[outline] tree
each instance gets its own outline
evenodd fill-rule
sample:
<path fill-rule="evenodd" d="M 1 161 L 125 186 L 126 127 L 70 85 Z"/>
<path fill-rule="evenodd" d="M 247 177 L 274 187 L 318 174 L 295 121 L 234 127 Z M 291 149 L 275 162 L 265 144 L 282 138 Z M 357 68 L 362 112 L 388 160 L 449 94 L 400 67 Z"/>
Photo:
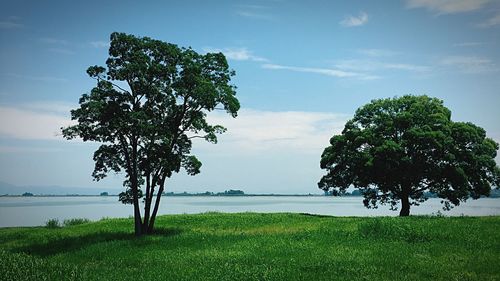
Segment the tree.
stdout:
<path fill-rule="evenodd" d="M 471 123 L 457 122 L 451 121 L 451 111 L 444 106 L 441 100 L 424 96 L 413 96 L 409 95 L 398 98 L 378 99 L 358 109 L 353 118 L 347 122 L 341 134 L 333 136 L 321 156 L 320 167 L 328 172 L 321 179 L 317 186 L 325 191 L 332 190 L 334 195 L 342 195 L 351 185 L 359 189 L 364 197 L 363 203 L 368 208 L 375 208 L 380 204 L 390 204 L 392 210 L 396 210 L 398 201 L 401 201 L 400 216 L 409 216 L 411 205 L 418 205 L 426 200 L 425 192 L 432 192 L 441 198 L 446 210 L 465 201 L 470 197 L 476 199 L 483 195 L 488 196 L 491 190 L 491 185 L 500 185 L 500 170 L 495 161 L 498 148 L 498 144 L 486 136 L 485 130 Z"/>
<path fill-rule="evenodd" d="M 94 154 L 95 167 L 92 175 L 95 180 L 103 179 L 110 172 L 125 171 L 124 190 L 119 196 L 120 201 L 134 206 L 135 235 L 147 234 L 152 232 L 166 180 L 183 167 L 190 176 L 200 172 L 201 163 L 195 156 L 190 154 L 193 138 L 201 138 L 213 143 L 217 142 L 217 134 L 225 132 L 225 127 L 209 124 L 206 118 L 208 112 L 218 109 L 224 110 L 235 118 L 240 106 L 235 94 L 235 87 L 229 83 L 235 72 L 228 69 L 227 61 L 222 53 L 209 53 L 202 55 L 189 48 L 181 48 L 175 45 L 146 37 L 138 37 L 121 33 L 112 33 L 108 59 L 105 67 L 99 66 L 88 67 L 87 74 L 96 80 L 96 86 L 87 94 L 82 95 L 77 109 L 71 111 L 72 120 L 76 120 L 76 124 L 63 129 L 63 135 L 68 139 L 80 137 L 84 141 L 95 141 L 101 144 Z M 139 202 L 142 197 L 144 202 L 144 215 L 142 218 Z"/>
<path fill-rule="evenodd" d="M 229 189 L 231 190 L 227 190 L 223 192 L 218 193 L 217 195 L 232 196 L 239 196 L 244 195 L 244 191 L 240 190 L 235 190 Z"/>

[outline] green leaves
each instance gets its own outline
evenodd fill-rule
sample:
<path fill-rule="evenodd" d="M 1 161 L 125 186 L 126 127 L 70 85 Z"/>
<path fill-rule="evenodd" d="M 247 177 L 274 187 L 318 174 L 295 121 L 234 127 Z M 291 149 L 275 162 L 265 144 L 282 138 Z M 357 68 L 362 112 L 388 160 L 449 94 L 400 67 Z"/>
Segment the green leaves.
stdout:
<path fill-rule="evenodd" d="M 123 203 L 124 204 L 132 204 L 134 203 L 133 196 L 133 191 L 129 188 L 125 188 L 127 189 L 123 192 L 119 193 L 119 201 Z M 138 190 L 138 198 L 142 198 L 143 197 L 143 193 L 142 190 Z"/>
<path fill-rule="evenodd" d="M 498 144 L 486 137 L 485 130 L 471 123 L 454 122 L 450 119 L 451 113 L 440 100 L 426 96 L 402 96 L 404 97 L 375 100 L 357 110 L 353 119 L 347 122 L 341 135 L 333 136 L 330 141 L 331 146 L 324 149 L 319 166 L 328 172 L 318 184 L 321 189 L 327 190 L 334 189 L 340 194 L 350 186 L 361 189 L 365 197 L 365 205 L 373 207 L 378 203 L 396 205 L 397 201 L 404 197 L 413 199 L 412 205 L 425 200 L 424 191 L 434 192 L 440 197 L 456 205 L 470 197 L 477 198 L 483 195 L 488 195 L 492 185 L 498 184 L 500 176 L 495 160 Z"/>
<path fill-rule="evenodd" d="M 90 77 L 97 78 L 101 76 L 101 75 L 105 73 L 106 69 L 103 67 L 95 65 L 96 66 L 92 66 L 87 69 L 87 73 Z"/>
<path fill-rule="evenodd" d="M 117 145 L 101 145 L 95 152 L 93 158 L 95 162 L 95 167 L 94 171 L 92 175 L 96 181 L 105 178 L 108 172 L 113 171 L 117 173 L 120 172 L 122 167 L 125 166 L 124 161 L 119 157 L 121 153 L 120 152 L 121 148 Z"/>
<path fill-rule="evenodd" d="M 184 157 L 182 164 L 186 171 L 189 175 L 195 175 L 199 173 L 201 168 L 202 164 L 195 156 L 186 156 L 188 157 Z"/>

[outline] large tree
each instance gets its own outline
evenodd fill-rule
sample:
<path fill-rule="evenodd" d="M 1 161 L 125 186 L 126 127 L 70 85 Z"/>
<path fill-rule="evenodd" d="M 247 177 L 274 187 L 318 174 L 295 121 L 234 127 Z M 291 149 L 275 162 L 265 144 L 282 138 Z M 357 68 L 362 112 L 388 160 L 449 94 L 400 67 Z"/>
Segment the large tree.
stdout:
<path fill-rule="evenodd" d="M 400 201 L 400 216 L 408 216 L 410 212 L 410 205 L 417 205 L 427 199 L 426 193 L 431 192 L 443 199 L 444 208 L 448 209 L 465 201 L 471 197 L 475 199 L 489 195 L 492 185 L 500 185 L 500 170 L 495 161 L 499 146 L 496 142 L 486 136 L 485 130 L 471 123 L 455 122 L 451 120 L 451 111 L 444 106 L 441 100 L 424 96 L 413 96 L 409 95 L 397 98 L 377 99 L 357 110 L 353 119 L 349 120 L 341 134 L 332 136 L 330 144 L 324 151 L 321 157 L 320 167 L 327 171 L 318 184 L 320 188 L 340 196 L 350 187 L 359 188 L 364 197 L 363 203 L 368 208 L 375 208 L 380 204 L 390 204 L 392 210 L 396 210 Z"/>
<path fill-rule="evenodd" d="M 88 68 L 87 73 L 96 80 L 96 86 L 88 93 L 81 96 L 78 109 L 71 111 L 72 120 L 76 120 L 76 124 L 63 129 L 63 134 L 67 139 L 80 138 L 84 141 L 93 141 L 101 144 L 94 154 L 95 168 L 92 175 L 96 181 L 104 178 L 108 173 L 124 171 L 125 177 L 124 184 L 125 190 L 120 195 L 120 201 L 134 205 L 135 235 L 147 234 L 152 232 L 166 180 L 183 167 L 190 175 L 198 174 L 201 164 L 194 155 L 190 155 L 193 138 L 202 138 L 213 143 L 217 142 L 216 134 L 226 131 L 222 126 L 208 124 L 206 117 L 208 112 L 217 109 L 224 110 L 235 118 L 240 106 L 235 94 L 235 87 L 229 83 L 235 71 L 229 70 L 226 59 L 222 53 L 209 53 L 202 55 L 189 48 L 181 48 L 175 45 L 146 37 L 138 37 L 121 33 L 112 33 L 108 59 L 105 67 L 95 66 Z M 140 201 L 143 197 L 144 213 L 141 217 Z"/>

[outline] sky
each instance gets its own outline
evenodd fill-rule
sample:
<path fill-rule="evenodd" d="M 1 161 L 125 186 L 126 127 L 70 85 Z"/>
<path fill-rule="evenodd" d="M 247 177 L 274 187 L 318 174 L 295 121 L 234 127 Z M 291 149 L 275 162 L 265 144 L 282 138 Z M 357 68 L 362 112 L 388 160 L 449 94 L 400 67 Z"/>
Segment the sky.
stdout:
<path fill-rule="evenodd" d="M 248 193 L 321 193 L 316 184 L 324 173 L 319 167 L 320 156 L 332 135 L 340 133 L 346 121 L 353 116 L 355 110 L 374 99 L 413 94 L 424 94 L 442 99 L 450 110 L 454 121 L 469 121 L 484 128 L 488 136 L 500 143 L 500 0 L 318 1 L 187 1 L 41 1 L 5 0 L 0 3 L 0 181 L 20 186 L 37 185 L 96 188 L 112 191 L 121 189 L 124 174 L 111 175 L 98 183 L 92 180 L 93 161 L 92 156 L 97 144 L 63 140 L 59 128 L 71 124 L 69 111 L 77 106 L 79 97 L 90 90 L 95 83 L 85 72 L 88 66 L 105 64 L 110 34 L 115 31 L 153 38 L 193 49 L 200 53 L 223 52 L 236 75 L 233 80 L 242 107 L 236 120 L 220 112 L 211 113 L 208 119 L 229 128 L 216 145 L 195 141 L 193 152 L 203 163 L 201 173 L 193 177 L 181 171 L 166 182 L 166 191 L 183 192 L 223 191 L 229 189 L 240 189 Z"/>

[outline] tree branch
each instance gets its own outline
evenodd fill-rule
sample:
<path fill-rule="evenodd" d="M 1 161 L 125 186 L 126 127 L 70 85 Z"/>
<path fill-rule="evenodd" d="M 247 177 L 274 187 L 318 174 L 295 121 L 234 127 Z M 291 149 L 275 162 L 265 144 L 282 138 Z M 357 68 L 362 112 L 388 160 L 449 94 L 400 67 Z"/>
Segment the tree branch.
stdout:
<path fill-rule="evenodd" d="M 202 136 L 200 135 L 196 135 L 194 136 L 188 137 L 188 139 L 201 138 L 206 138 L 207 135 Z"/>
<path fill-rule="evenodd" d="M 99 76 L 95 78 L 91 77 L 94 79 L 98 81 L 103 80 L 108 82 L 112 85 L 121 90 L 129 94 L 131 93 L 129 91 L 124 89 L 116 84 L 100 76 Z"/>

